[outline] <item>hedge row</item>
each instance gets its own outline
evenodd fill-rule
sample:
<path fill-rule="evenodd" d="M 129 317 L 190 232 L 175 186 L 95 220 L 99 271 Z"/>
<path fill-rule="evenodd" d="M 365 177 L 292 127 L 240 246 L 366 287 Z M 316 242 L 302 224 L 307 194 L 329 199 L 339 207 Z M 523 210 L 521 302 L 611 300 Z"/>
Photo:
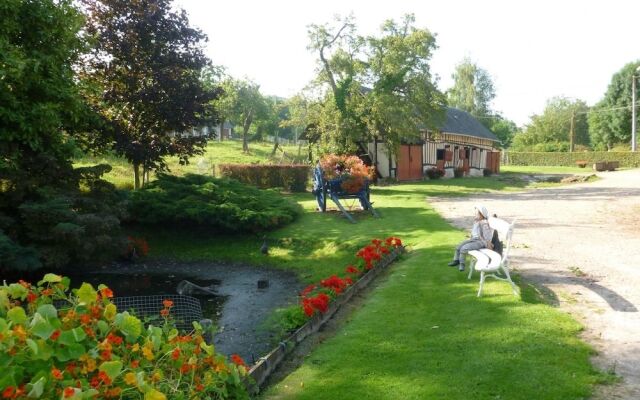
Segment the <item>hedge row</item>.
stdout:
<path fill-rule="evenodd" d="M 533 166 L 576 166 L 576 161 L 586 160 L 588 165 L 598 162 L 605 161 L 620 161 L 620 167 L 640 167 L 640 152 L 635 153 L 631 152 L 576 152 L 570 153 L 566 152 L 509 152 L 505 154 L 504 165 L 510 165 Z"/>
<path fill-rule="evenodd" d="M 218 173 L 224 177 L 229 177 L 247 184 L 253 185 L 259 188 L 281 188 L 293 192 L 305 192 L 310 174 L 310 167 L 306 165 L 273 165 L 267 164 L 263 165 L 259 164 L 218 164 Z"/>

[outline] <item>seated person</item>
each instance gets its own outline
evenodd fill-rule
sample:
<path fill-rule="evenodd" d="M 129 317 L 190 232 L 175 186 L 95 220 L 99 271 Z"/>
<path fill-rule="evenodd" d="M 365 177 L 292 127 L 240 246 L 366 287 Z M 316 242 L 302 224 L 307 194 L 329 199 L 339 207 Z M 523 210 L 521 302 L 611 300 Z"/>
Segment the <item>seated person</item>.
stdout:
<path fill-rule="evenodd" d="M 456 248 L 453 261 L 449 262 L 448 265 L 453 267 L 458 266 L 459 271 L 464 271 L 465 267 L 465 257 L 468 252 L 472 250 L 479 250 L 485 248 L 492 248 L 491 240 L 492 242 L 493 232 L 488 222 L 489 214 L 486 208 L 482 205 L 476 205 L 474 208 L 476 214 L 471 233 L 471 238 L 460 243 Z"/>

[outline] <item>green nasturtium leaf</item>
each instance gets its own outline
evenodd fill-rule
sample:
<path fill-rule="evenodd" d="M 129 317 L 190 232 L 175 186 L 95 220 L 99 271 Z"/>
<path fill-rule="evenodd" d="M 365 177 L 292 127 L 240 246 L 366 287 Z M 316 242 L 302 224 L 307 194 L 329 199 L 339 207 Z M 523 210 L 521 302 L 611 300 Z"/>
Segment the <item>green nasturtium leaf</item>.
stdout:
<path fill-rule="evenodd" d="M 36 312 L 31 323 L 31 332 L 42 339 L 48 339 L 55 330 L 51 323 L 44 318 L 40 313 Z"/>
<path fill-rule="evenodd" d="M 38 352 L 36 356 L 37 359 L 44 360 L 49 360 L 53 355 L 53 348 L 44 340 L 38 340 L 37 343 L 38 348 Z"/>
<path fill-rule="evenodd" d="M 32 351 L 33 355 L 37 357 L 39 349 L 37 343 L 32 339 L 26 339 L 26 342 L 30 350 Z"/>
<path fill-rule="evenodd" d="M 37 313 L 38 313 L 48 320 L 54 319 L 58 317 L 57 310 L 52 304 L 46 304 L 39 307 L 38 306 Z"/>
<path fill-rule="evenodd" d="M 43 393 L 46 380 L 44 377 L 40 377 L 35 383 L 30 383 L 26 385 L 26 388 L 28 392 L 27 396 L 30 398 L 39 398 L 41 397 Z"/>
<path fill-rule="evenodd" d="M 5 309 L 6 311 L 9 307 L 9 303 L 10 304 L 6 290 L 0 288 L 0 315 L 4 315 Z"/>
<path fill-rule="evenodd" d="M 57 283 L 62 282 L 62 276 L 51 273 L 47 273 L 40 282 L 37 283 L 40 285 L 43 283 Z"/>
<path fill-rule="evenodd" d="M 25 311 L 22 307 L 18 306 L 10 309 L 7 313 L 7 317 L 8 319 L 16 324 L 23 324 L 27 321 L 27 317 Z"/>
<path fill-rule="evenodd" d="M 97 299 L 97 293 L 91 284 L 85 282 L 81 286 L 77 291 L 76 294 L 81 303 L 88 305 L 91 305 L 95 303 Z"/>
<path fill-rule="evenodd" d="M 11 284 L 7 287 L 7 291 L 12 298 L 16 299 L 25 300 L 28 293 L 28 290 L 23 286 L 19 284 L 15 283 L 12 284 Z"/>
<path fill-rule="evenodd" d="M 102 320 L 100 320 L 97 322 L 97 326 L 99 331 L 102 335 L 106 335 L 109 331 L 110 330 L 109 325 L 108 323 Z"/>
<path fill-rule="evenodd" d="M 75 342 L 78 343 L 82 341 L 86 338 L 86 334 L 84 330 L 82 328 L 78 327 L 74 328 L 71 332 L 72 332 L 74 336 Z"/>
<path fill-rule="evenodd" d="M 118 361 L 105 361 L 99 366 L 99 370 L 104 372 L 108 375 L 110 379 L 114 380 L 120 373 L 122 370 L 123 366 L 122 362 Z"/>
<path fill-rule="evenodd" d="M 138 338 L 142 332 L 142 323 L 139 319 L 131 315 L 127 312 L 123 312 L 125 313 L 118 314 L 115 321 L 117 328 L 126 336 L 129 341 L 134 340 Z"/>
<path fill-rule="evenodd" d="M 214 347 L 215 346 L 206 344 L 206 342 L 201 342 L 200 345 L 201 349 L 205 351 L 207 355 L 211 356 L 212 355 L 214 354 Z"/>

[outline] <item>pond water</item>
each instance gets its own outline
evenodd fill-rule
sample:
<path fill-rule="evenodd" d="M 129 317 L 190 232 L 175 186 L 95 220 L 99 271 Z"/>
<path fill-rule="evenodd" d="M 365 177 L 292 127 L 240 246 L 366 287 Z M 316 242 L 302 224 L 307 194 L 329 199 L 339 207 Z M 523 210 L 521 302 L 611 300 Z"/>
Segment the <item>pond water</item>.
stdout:
<path fill-rule="evenodd" d="M 238 354 L 248 362 L 253 362 L 270 351 L 274 344 L 273 334 L 261 327 L 275 309 L 298 303 L 297 294 L 303 287 L 294 274 L 268 268 L 234 264 L 190 263 L 182 263 L 166 261 L 155 261 L 143 263 L 119 263 L 87 271 L 72 270 L 63 272 L 72 280 L 72 287 L 77 287 L 83 282 L 88 282 L 96 286 L 101 283 L 110 287 L 116 296 L 175 295 L 179 283 L 184 280 L 209 289 L 213 293 L 203 293 L 199 291 L 184 294 L 199 298 L 203 311 L 204 318 L 212 319 L 217 329 L 214 339 L 215 350 L 225 355 Z"/>

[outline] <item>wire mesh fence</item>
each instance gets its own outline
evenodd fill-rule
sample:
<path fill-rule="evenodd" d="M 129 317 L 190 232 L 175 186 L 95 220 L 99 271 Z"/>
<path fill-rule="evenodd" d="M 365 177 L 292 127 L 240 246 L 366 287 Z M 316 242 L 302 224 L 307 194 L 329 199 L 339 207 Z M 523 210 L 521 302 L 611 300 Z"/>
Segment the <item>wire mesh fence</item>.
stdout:
<path fill-rule="evenodd" d="M 200 301 L 196 298 L 190 296 L 180 295 L 150 295 L 146 296 L 135 296 L 115 297 L 111 300 L 117 307 L 119 311 L 130 311 L 147 323 L 156 324 L 163 322 L 159 312 L 164 308 L 163 303 L 164 300 L 172 300 L 173 306 L 170 310 L 170 316 L 173 320 L 177 328 L 182 331 L 189 331 L 193 329 L 193 322 L 203 320 L 203 314 Z"/>
<path fill-rule="evenodd" d="M 201 322 L 204 318 L 201 304 L 199 299 L 191 296 L 181 295 L 166 295 L 161 295 L 131 296 L 115 297 L 110 300 L 115 304 L 119 312 L 128 311 L 132 313 L 143 321 L 147 325 L 152 324 L 157 326 L 165 322 L 159 313 L 164 307 L 163 300 L 170 300 L 174 303 L 169 312 L 169 316 L 175 324 L 177 329 L 184 332 L 188 332 L 193 330 L 193 321 Z M 57 308 L 63 308 L 68 307 L 69 303 L 65 301 L 55 301 L 54 304 Z"/>

